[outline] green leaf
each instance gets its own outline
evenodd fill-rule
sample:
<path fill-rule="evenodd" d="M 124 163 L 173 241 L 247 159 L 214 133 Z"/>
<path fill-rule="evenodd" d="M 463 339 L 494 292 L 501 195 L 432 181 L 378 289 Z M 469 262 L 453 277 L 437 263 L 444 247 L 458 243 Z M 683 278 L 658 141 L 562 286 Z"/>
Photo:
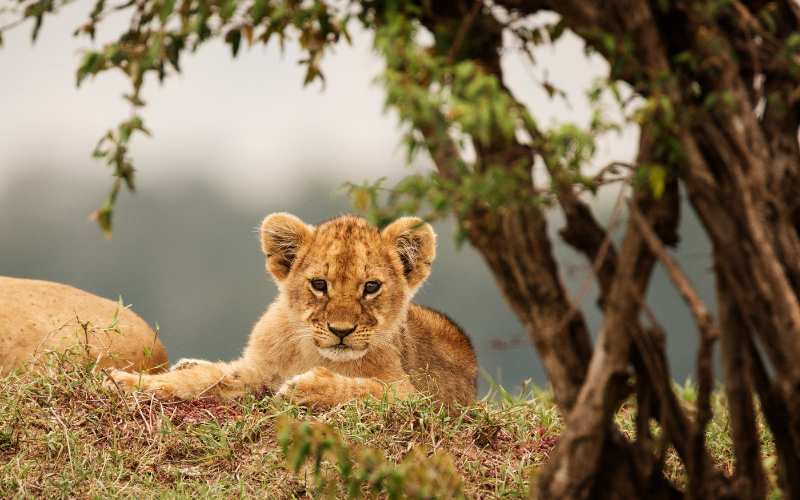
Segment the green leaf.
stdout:
<path fill-rule="evenodd" d="M 599 34 L 600 42 L 603 48 L 607 54 L 613 54 L 615 50 L 616 46 L 616 41 L 614 37 L 611 33 L 601 32 Z"/>
<path fill-rule="evenodd" d="M 454 73 L 457 79 L 464 80 L 471 78 L 474 74 L 474 64 L 470 61 L 465 61 L 459 63 L 455 66 Z"/>
<path fill-rule="evenodd" d="M 648 182 L 652 193 L 655 198 L 658 199 L 663 195 L 665 189 L 666 175 L 666 171 L 663 167 L 655 165 L 656 166 L 650 166 L 648 170 Z"/>
<path fill-rule="evenodd" d="M 546 26 L 551 43 L 558 41 L 566 30 L 566 24 L 562 18 L 556 24 Z"/>
<path fill-rule="evenodd" d="M 99 226 L 103 234 L 106 239 L 112 239 L 112 226 L 113 208 L 105 206 L 90 214 L 90 219 L 96 222 Z"/>
<path fill-rule="evenodd" d="M 90 51 L 85 53 L 77 70 L 76 85 L 80 86 L 82 82 L 87 76 L 96 74 L 104 65 L 105 61 L 105 58 L 102 53 Z"/>
<path fill-rule="evenodd" d="M 35 16 L 35 21 L 34 26 L 32 32 L 32 42 L 36 42 L 43 22 L 43 16 L 42 14 Z"/>
<path fill-rule="evenodd" d="M 238 54 L 242 38 L 242 32 L 238 29 L 234 28 L 228 32 L 225 36 L 225 42 L 231 46 L 232 56 L 235 58 Z"/>
<path fill-rule="evenodd" d="M 105 0 L 96 0 L 96 1 L 90 14 L 90 19 L 94 21 L 98 20 L 103 11 L 105 7 Z"/>
<path fill-rule="evenodd" d="M 181 72 L 180 63 L 180 56 L 185 44 L 185 37 L 181 36 L 173 35 L 168 37 L 170 41 L 166 49 L 166 55 L 169 62 L 177 72 Z"/>
<path fill-rule="evenodd" d="M 98 223 L 99 226 L 105 237 L 110 240 L 112 237 L 112 222 L 115 203 L 121 186 L 120 180 L 118 178 L 113 184 L 110 192 L 102 207 L 90 214 L 90 219 Z"/>
<path fill-rule="evenodd" d="M 237 6 L 238 0 L 225 0 L 222 4 L 219 14 L 221 19 L 225 21 L 229 20 L 234 14 L 236 10 Z"/>
<path fill-rule="evenodd" d="M 365 212 L 370 209 L 370 204 L 371 198 L 370 193 L 368 189 L 363 187 L 358 187 L 353 190 L 351 194 L 352 200 L 352 204 L 356 209 L 360 211 Z"/>
<path fill-rule="evenodd" d="M 23 14 L 24 18 L 35 18 L 34 25 L 32 32 L 32 42 L 36 41 L 38 37 L 43 21 L 44 14 L 47 12 L 52 12 L 53 8 L 53 0 L 39 0 L 31 4 L 26 7 Z"/>
<path fill-rule="evenodd" d="M 157 62 L 160 62 L 162 58 L 162 51 L 163 45 L 162 40 L 162 36 L 157 35 L 152 37 L 152 43 L 149 45 L 146 57 L 142 60 L 145 67 L 150 68 L 155 66 Z"/>
<path fill-rule="evenodd" d="M 267 0 L 255 0 L 250 10 L 250 15 L 254 24 L 259 24 L 263 18 L 267 15 L 268 9 L 268 4 Z"/>
<path fill-rule="evenodd" d="M 160 7 L 159 12 L 159 19 L 163 25 L 167 20 L 174 10 L 174 5 L 175 7 L 176 0 L 163 0 Z"/>

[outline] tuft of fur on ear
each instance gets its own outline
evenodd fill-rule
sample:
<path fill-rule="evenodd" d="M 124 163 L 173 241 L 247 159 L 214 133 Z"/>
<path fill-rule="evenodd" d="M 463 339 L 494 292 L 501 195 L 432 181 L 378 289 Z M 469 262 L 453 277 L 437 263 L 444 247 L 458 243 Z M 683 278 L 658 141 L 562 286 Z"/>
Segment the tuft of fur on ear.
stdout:
<path fill-rule="evenodd" d="M 306 242 L 310 241 L 313 231 L 313 227 L 306 224 L 299 218 L 289 213 L 274 213 L 267 216 L 262 222 L 260 232 L 262 250 L 267 258 L 266 267 L 278 282 L 286 278 L 299 251 Z"/>
<path fill-rule="evenodd" d="M 393 246 L 398 255 L 403 266 L 403 272 L 410 287 L 415 290 L 423 283 L 430 273 L 432 263 L 435 258 L 436 250 L 436 234 L 431 226 L 418 217 L 401 217 L 384 228 L 382 235 L 385 240 Z"/>

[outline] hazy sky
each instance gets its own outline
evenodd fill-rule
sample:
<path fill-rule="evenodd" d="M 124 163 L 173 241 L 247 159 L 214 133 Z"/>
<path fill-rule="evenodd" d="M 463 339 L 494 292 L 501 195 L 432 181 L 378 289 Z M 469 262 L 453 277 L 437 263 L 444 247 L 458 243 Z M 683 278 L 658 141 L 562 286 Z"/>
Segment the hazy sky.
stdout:
<path fill-rule="evenodd" d="M 386 176 L 396 178 L 407 172 L 399 145 L 400 133 L 395 117 L 383 111 L 383 91 L 374 81 L 381 68 L 381 60 L 372 53 L 368 34 L 357 32 L 353 46 L 340 45 L 323 63 L 328 83 L 323 91 L 318 84 L 302 88 L 303 70 L 296 62 L 300 56 L 291 44 L 283 54 L 276 44 L 243 50 L 236 61 L 231 59 L 228 47 L 214 42 L 183 60 L 183 74 L 168 79 L 162 87 L 150 80 L 144 94 L 148 105 L 142 113 L 154 137 L 134 140 L 132 151 L 143 189 L 151 183 L 193 175 L 209 175 L 235 199 L 256 204 L 266 196 L 273 198 L 312 176 L 332 179 L 337 184 Z M 88 40 L 70 35 L 90 10 L 92 2 L 79 2 L 64 9 L 57 17 L 47 17 L 38 42 L 31 46 L 29 24 L 9 33 L 0 52 L 0 190 L 11 169 L 36 163 L 72 168 L 82 165 L 79 175 L 108 176 L 102 165 L 88 157 L 101 133 L 129 115 L 129 106 L 119 97 L 128 90 L 127 82 L 120 74 L 104 74 L 76 89 L 75 72 L 82 50 L 90 45 Z M 582 92 L 594 77 L 604 72 L 602 60 L 585 58 L 577 38 L 567 36 L 554 48 L 539 49 L 537 68 L 527 64 L 523 55 L 511 50 L 502 58 L 509 86 L 543 124 L 567 121 L 587 122 L 589 110 Z M 596 164 L 601 165 L 611 158 L 628 160 L 635 150 L 635 130 L 604 141 Z M 571 108 L 560 100 L 549 100 L 534 82 L 546 75 L 572 96 Z M 97 43 L 114 38 L 125 19 L 112 17 L 106 28 L 100 30 Z M 335 171 L 319 172 L 320 165 L 334 164 Z M 423 157 L 418 166 L 423 168 L 428 164 Z"/>

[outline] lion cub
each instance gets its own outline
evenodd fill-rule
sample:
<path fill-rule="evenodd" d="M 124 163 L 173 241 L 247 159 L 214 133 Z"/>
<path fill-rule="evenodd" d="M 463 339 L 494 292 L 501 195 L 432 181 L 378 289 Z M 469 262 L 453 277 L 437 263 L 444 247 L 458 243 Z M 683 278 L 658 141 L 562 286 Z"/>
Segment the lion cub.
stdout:
<path fill-rule="evenodd" d="M 187 399 L 208 395 L 229 399 L 248 391 L 271 390 L 299 404 L 324 407 L 366 396 L 400 398 L 419 391 L 431 394 L 439 401 L 469 403 L 476 393 L 477 360 L 468 337 L 450 319 L 435 311 L 409 302 L 429 274 L 435 255 L 435 234 L 430 225 L 415 217 L 402 217 L 380 231 L 362 218 L 345 214 L 314 227 L 287 213 L 277 213 L 264 218 L 260 232 L 262 249 L 266 256 L 266 266 L 279 288 L 279 295 L 254 326 L 242 357 L 229 363 L 183 359 L 168 374 L 142 375 L 115 370 L 110 374 L 115 384 L 127 391 L 141 389 L 161 396 Z"/>

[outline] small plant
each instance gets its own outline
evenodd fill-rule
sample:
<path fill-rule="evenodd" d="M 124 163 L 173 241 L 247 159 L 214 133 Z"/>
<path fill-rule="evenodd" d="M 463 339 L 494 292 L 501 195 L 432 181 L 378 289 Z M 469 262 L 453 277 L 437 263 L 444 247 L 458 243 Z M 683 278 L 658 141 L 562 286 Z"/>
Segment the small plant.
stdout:
<path fill-rule="evenodd" d="M 449 454 L 441 451 L 428 454 L 419 446 L 413 448 L 398 465 L 388 461 L 384 453 L 378 449 L 345 444 L 339 434 L 328 425 L 322 423 L 293 421 L 284 416 L 278 424 L 278 440 L 286 457 L 288 465 L 296 474 L 305 468 L 310 470 L 319 493 L 332 498 L 339 497 L 343 493 L 352 498 L 360 497 L 363 492 L 385 493 L 390 499 L 405 498 L 423 499 L 434 498 L 464 498 L 462 481 Z"/>

